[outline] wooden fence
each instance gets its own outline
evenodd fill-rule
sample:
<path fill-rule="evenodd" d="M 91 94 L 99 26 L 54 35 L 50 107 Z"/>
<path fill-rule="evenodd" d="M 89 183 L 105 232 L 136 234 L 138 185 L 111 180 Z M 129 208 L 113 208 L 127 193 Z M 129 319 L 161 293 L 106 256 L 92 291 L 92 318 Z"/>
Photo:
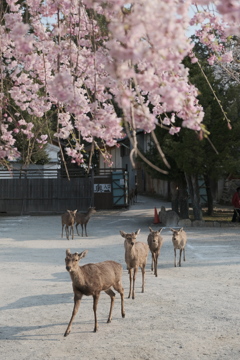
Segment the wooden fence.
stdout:
<path fill-rule="evenodd" d="M 16 171 L 12 172 L 10 180 L 8 172 L 8 178 L 1 176 L 1 170 L 0 173 L 0 214 L 10 214 L 19 215 L 32 214 L 63 213 L 68 209 L 81 211 L 85 211 L 89 206 L 93 206 L 93 176 L 77 177 L 73 177 L 68 180 L 67 178 L 57 177 L 53 178 L 53 171 L 50 177 L 40 177 L 30 172 L 25 172 L 25 176 Z M 41 174 L 44 175 L 44 170 Z"/>
<path fill-rule="evenodd" d="M 116 207 L 128 206 L 128 179 L 125 170 L 121 169 L 98 169 L 96 173 L 87 174 L 81 169 L 71 169 L 68 174 L 61 170 L 29 170 L 23 169 L 10 171 L 0 170 L 0 215 L 55 214 L 59 214 L 64 212 L 68 209 L 72 210 L 85 211 L 91 206 L 95 206 L 97 210 L 102 209 L 110 209 Z M 115 181 L 113 174 L 121 177 Z"/>

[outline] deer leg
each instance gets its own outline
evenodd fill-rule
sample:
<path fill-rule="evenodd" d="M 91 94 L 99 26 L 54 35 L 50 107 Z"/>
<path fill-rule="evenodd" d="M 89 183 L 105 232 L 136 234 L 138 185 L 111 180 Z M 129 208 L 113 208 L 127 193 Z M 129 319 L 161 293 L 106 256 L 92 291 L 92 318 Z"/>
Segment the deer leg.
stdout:
<path fill-rule="evenodd" d="M 78 229 L 78 225 L 80 224 L 76 224 L 76 229 L 78 236 L 79 234 Z"/>
<path fill-rule="evenodd" d="M 87 224 L 84 224 L 85 229 L 85 233 L 86 237 L 88 237 L 87 232 Z"/>
<path fill-rule="evenodd" d="M 107 323 L 110 323 L 112 319 L 112 312 L 114 304 L 115 297 L 115 293 L 110 289 L 106 290 L 105 293 L 109 295 L 111 299 L 110 309 L 108 318 Z"/>
<path fill-rule="evenodd" d="M 83 224 L 81 224 L 82 232 L 82 238 L 83 236 Z"/>
<path fill-rule="evenodd" d="M 72 237 L 73 240 L 74 238 L 74 229 L 73 225 L 71 225 Z"/>
<path fill-rule="evenodd" d="M 132 269 L 128 269 L 129 273 L 129 277 L 130 285 L 128 298 L 130 298 L 132 293 Z"/>
<path fill-rule="evenodd" d="M 122 283 L 120 280 L 117 284 L 117 286 L 113 286 L 115 290 L 119 292 L 121 297 L 121 314 L 123 318 L 125 317 L 124 302 L 124 289 L 122 285 Z"/>
<path fill-rule="evenodd" d="M 156 260 L 155 258 L 154 269 L 154 274 L 156 278 L 157 276 L 157 269 L 156 264 Z"/>
<path fill-rule="evenodd" d="M 183 260 L 186 261 L 185 256 L 185 247 L 183 250 Z"/>
<path fill-rule="evenodd" d="M 93 298 L 93 303 L 94 319 L 95 321 L 94 332 L 97 332 L 98 328 L 97 315 L 97 306 L 100 294 L 99 292 L 98 294 L 94 295 Z"/>
<path fill-rule="evenodd" d="M 153 270 L 154 268 L 154 253 L 152 253 L 152 260 L 151 267 L 151 271 L 155 271 Z"/>
<path fill-rule="evenodd" d="M 174 247 L 174 265 L 176 268 L 176 249 Z"/>
<path fill-rule="evenodd" d="M 135 297 L 135 283 L 136 277 L 138 270 L 138 268 L 134 268 L 133 273 L 133 286 L 132 295 L 132 299 L 136 298 Z"/>
<path fill-rule="evenodd" d="M 181 259 L 182 253 L 182 249 L 180 249 L 179 260 L 179 267 L 181 267 Z"/>
<path fill-rule="evenodd" d="M 71 318 L 67 328 L 65 332 L 64 337 L 68 336 L 71 330 L 72 324 L 75 317 L 79 309 L 81 299 L 83 295 L 81 294 L 77 296 L 76 294 L 74 297 L 74 305 Z"/>
<path fill-rule="evenodd" d="M 122 287 L 121 291 L 118 292 L 120 292 L 121 300 L 121 312 L 122 318 L 125 318 L 124 302 L 124 290 Z"/>
<path fill-rule="evenodd" d="M 157 278 L 158 274 L 157 272 L 158 268 L 157 270 L 158 262 L 158 254 L 155 254 L 155 275 Z"/>
<path fill-rule="evenodd" d="M 145 279 L 145 265 L 143 265 L 141 269 L 142 271 L 142 293 L 144 293 Z"/>
<path fill-rule="evenodd" d="M 66 236 L 69 241 L 69 232 L 68 225 L 65 225 Z"/>

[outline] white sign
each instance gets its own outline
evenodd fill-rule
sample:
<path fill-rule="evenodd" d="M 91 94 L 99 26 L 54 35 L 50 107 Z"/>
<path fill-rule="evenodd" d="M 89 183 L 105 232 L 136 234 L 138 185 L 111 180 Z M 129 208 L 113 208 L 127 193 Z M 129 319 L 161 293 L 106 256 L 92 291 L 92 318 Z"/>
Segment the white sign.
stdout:
<path fill-rule="evenodd" d="M 111 193 L 111 184 L 94 184 L 94 193 Z"/>

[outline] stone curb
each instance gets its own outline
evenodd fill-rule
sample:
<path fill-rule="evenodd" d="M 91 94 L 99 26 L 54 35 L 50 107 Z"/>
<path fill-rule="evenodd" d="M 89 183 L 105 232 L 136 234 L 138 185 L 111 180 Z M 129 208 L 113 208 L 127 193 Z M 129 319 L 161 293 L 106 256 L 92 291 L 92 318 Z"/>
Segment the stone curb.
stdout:
<path fill-rule="evenodd" d="M 182 219 L 178 222 L 178 226 L 187 227 L 240 227 L 240 223 L 225 222 L 209 221 L 205 221 L 195 220 L 191 221 L 190 219 Z"/>

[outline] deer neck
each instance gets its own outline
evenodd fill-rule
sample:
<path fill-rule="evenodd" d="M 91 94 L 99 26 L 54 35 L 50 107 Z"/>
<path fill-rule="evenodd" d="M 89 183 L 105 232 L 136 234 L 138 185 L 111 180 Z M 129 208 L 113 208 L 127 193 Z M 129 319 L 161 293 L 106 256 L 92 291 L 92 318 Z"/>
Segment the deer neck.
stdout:
<path fill-rule="evenodd" d="M 80 265 L 78 268 L 71 271 L 70 274 L 72 281 L 74 284 L 79 286 L 79 285 L 83 286 L 85 283 L 83 274 Z"/>
<path fill-rule="evenodd" d="M 128 257 L 132 259 L 136 257 L 137 253 L 136 246 L 136 242 L 133 246 L 126 244 L 126 253 L 128 256 Z"/>

